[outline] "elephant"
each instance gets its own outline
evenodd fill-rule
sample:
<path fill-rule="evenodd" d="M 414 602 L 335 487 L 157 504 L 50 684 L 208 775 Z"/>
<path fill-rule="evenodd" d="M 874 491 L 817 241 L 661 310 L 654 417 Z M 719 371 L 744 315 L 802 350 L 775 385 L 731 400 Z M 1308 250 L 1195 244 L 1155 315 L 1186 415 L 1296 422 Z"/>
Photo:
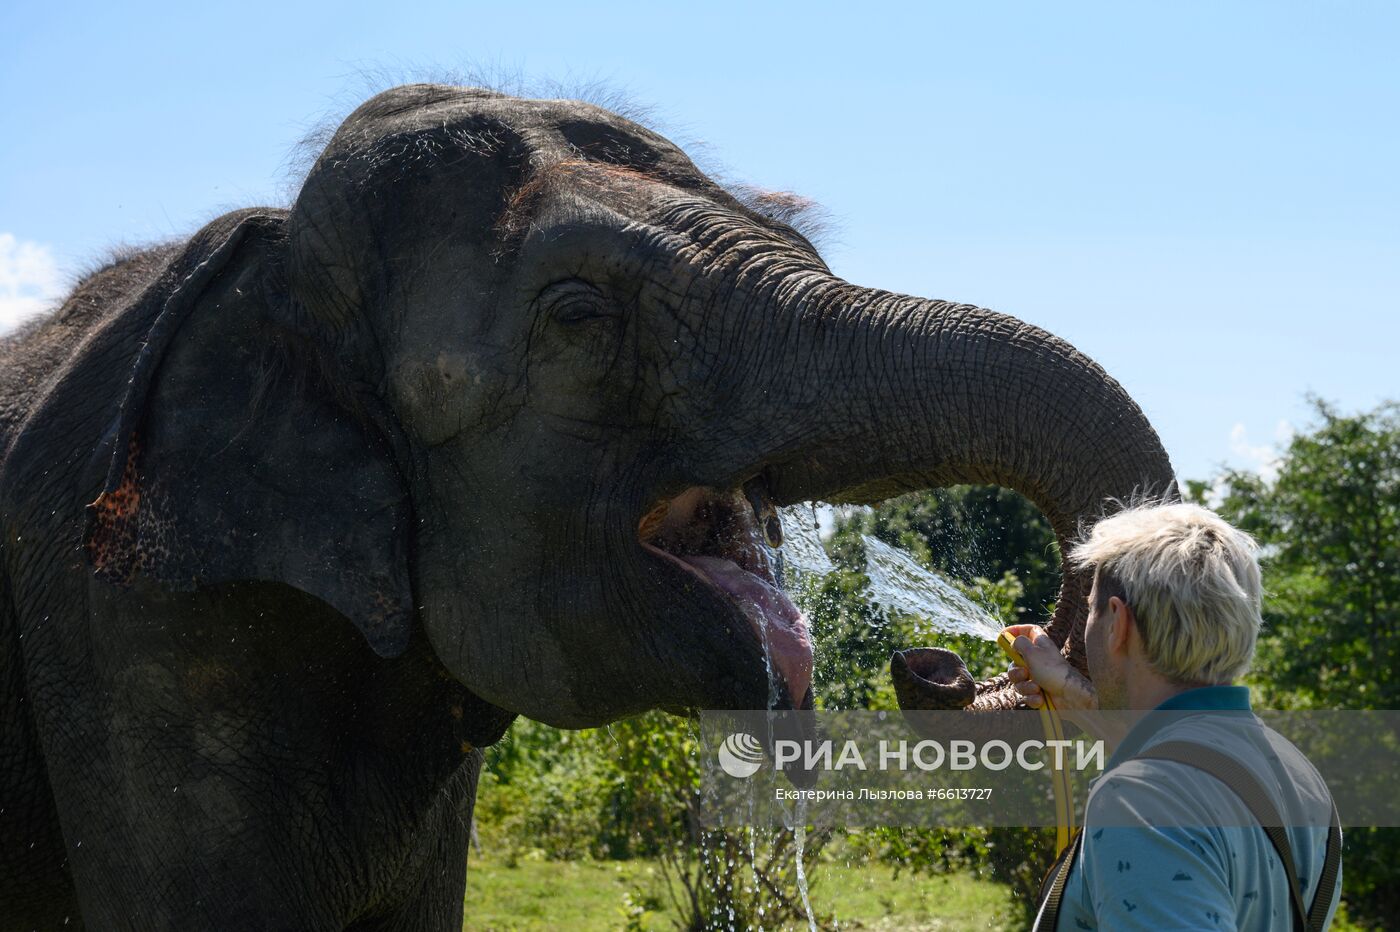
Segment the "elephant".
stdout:
<path fill-rule="evenodd" d="M 287 208 L 245 208 L 216 218 L 186 240 L 125 253 L 83 279 L 54 313 L 0 341 L 0 736 L 0 928 L 460 929 L 470 820 L 484 751 L 521 715 L 561 728 L 592 727 L 650 709 L 811 708 L 812 646 L 806 621 L 777 583 L 778 506 L 809 500 L 872 503 L 911 490 L 968 482 L 999 484 L 1027 494 L 1068 541 L 1111 500 L 1171 482 L 1170 460 L 1140 408 L 1101 367 L 1046 330 L 990 310 L 852 285 L 836 276 L 775 196 L 742 197 L 713 181 L 667 138 L 596 105 L 420 83 L 377 93 L 341 122 Z M 904 684 L 927 703 L 984 708 L 1013 702 L 1002 678 L 972 685 L 960 659 L 916 653 Z M 1086 580 L 1068 572 L 1050 631 L 1076 658 Z"/>

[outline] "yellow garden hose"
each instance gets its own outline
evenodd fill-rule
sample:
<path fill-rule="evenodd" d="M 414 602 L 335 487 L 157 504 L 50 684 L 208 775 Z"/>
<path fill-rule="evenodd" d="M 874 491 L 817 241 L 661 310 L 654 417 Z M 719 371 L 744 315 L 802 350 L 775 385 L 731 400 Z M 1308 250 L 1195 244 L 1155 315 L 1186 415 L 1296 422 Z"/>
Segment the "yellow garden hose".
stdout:
<path fill-rule="evenodd" d="M 1050 763 L 1057 826 L 1056 851 L 1057 856 L 1068 846 L 1075 830 L 1075 811 L 1073 797 L 1073 789 L 1068 769 L 1056 764 L 1064 762 L 1063 745 L 1059 745 L 1061 752 L 1052 756 Z M 1042 724 L 1047 742 L 1065 740 L 1062 721 L 1048 695 L 1042 691 L 1042 704 L 1039 710 Z M 1013 646 L 1015 637 L 1004 630 L 998 637 L 997 644 L 1016 666 L 1026 668 L 1026 663 Z"/>

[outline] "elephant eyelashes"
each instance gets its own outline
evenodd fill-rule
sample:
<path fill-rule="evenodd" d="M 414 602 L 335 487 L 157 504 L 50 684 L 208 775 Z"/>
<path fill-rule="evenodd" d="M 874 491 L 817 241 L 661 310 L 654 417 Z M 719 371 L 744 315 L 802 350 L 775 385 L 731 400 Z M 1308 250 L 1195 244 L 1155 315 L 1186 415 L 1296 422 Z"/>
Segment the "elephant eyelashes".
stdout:
<path fill-rule="evenodd" d="M 549 285 L 541 294 L 541 305 L 551 318 L 564 325 L 577 325 L 595 321 L 617 320 L 621 313 L 609 303 L 598 289 L 581 279 L 570 279 Z"/>

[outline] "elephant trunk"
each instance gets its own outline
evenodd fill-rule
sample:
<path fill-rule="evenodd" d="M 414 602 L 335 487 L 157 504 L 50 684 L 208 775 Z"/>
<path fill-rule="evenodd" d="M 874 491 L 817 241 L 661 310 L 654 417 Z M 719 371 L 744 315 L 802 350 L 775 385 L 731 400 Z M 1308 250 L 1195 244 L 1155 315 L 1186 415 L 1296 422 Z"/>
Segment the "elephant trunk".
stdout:
<path fill-rule="evenodd" d="M 766 384 L 770 447 L 761 460 L 771 496 L 779 503 L 813 500 L 873 503 L 904 492 L 963 483 L 997 484 L 1024 494 L 1046 514 L 1065 554 L 1071 542 L 1115 500 L 1173 493 L 1173 472 L 1166 452 L 1139 407 L 1103 369 L 1063 340 L 1012 317 L 973 306 L 919 299 L 851 285 L 829 277 L 806 276 L 775 291 L 786 312 L 766 316 L 783 328 L 776 377 Z M 892 663 L 898 690 L 919 707 L 1007 708 L 1018 700 L 999 676 L 968 691 L 965 666 L 947 651 L 910 651 Z M 1067 568 L 1049 632 L 1078 670 L 1086 669 L 1083 636 L 1091 580 Z"/>

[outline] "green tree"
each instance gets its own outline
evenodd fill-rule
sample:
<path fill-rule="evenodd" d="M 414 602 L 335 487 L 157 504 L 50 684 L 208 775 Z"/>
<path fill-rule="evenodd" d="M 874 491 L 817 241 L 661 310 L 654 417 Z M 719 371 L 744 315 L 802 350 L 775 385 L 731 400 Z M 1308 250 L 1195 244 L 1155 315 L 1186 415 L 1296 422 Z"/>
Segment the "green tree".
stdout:
<path fill-rule="evenodd" d="M 1275 708 L 1400 709 L 1400 482 L 1400 407 L 1391 402 L 1361 414 L 1345 415 L 1326 402 L 1312 400 L 1318 423 L 1293 438 L 1280 460 L 1274 482 L 1244 471 L 1227 471 L 1215 483 L 1191 482 L 1190 493 L 1199 500 L 1221 493 L 1220 513 L 1259 539 L 1265 586 L 1264 624 L 1250 681 L 1267 706 Z M 1348 908 L 1353 918 L 1384 924 L 1400 910 L 1400 887 L 1395 882 L 1400 856 L 1400 831 L 1392 829 L 1354 829 L 1347 832 L 1343 875 Z"/>
<path fill-rule="evenodd" d="M 1253 681 L 1265 700 L 1277 707 L 1400 709 L 1400 577 L 1400 407 L 1387 403 L 1370 412 L 1345 417 L 1325 402 L 1314 400 L 1318 426 L 1293 438 L 1279 463 L 1277 479 L 1271 483 L 1250 472 L 1227 471 L 1215 487 L 1224 493 L 1219 511 L 1259 540 L 1265 578 L 1264 626 L 1255 662 Z M 1206 486 L 1197 482 L 1194 494 L 1203 495 Z"/>

